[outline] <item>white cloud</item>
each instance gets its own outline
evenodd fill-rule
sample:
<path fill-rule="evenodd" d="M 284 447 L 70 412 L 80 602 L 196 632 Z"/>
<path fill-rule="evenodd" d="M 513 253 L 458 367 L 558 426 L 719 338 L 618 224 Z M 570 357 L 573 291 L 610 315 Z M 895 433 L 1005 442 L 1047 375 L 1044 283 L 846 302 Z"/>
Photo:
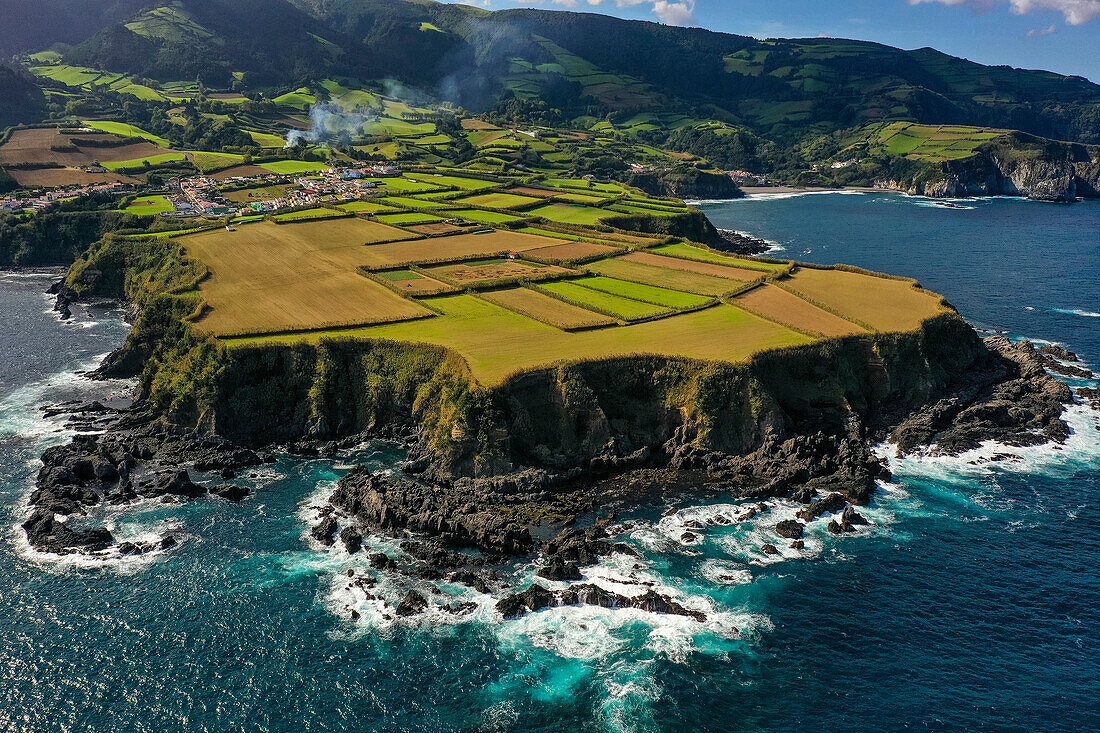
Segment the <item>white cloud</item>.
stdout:
<path fill-rule="evenodd" d="M 686 25 L 694 22 L 694 14 L 695 0 L 607 0 L 608 4 L 613 4 L 619 8 L 628 8 L 646 4 L 651 5 L 652 12 L 663 23 L 670 25 Z M 570 8 L 578 7 L 581 0 L 550 0 L 554 4 Z M 595 7 L 604 4 L 605 0 L 582 0 L 589 5 Z M 533 4 L 541 4 L 543 0 L 514 0 L 518 2 Z"/>
<path fill-rule="evenodd" d="M 947 5 L 971 5 L 980 10 L 986 10 L 998 2 L 1008 2 L 1013 12 L 1020 15 L 1043 11 L 1055 11 L 1063 14 L 1067 23 L 1074 25 L 1079 25 L 1100 18 L 1100 0 L 908 0 L 913 5 L 927 2 L 936 2 Z"/>
<path fill-rule="evenodd" d="M 670 2 L 666 0 L 655 0 L 653 10 L 662 23 L 669 25 L 681 26 L 691 24 L 694 20 L 694 0 L 685 0 L 678 2 Z"/>

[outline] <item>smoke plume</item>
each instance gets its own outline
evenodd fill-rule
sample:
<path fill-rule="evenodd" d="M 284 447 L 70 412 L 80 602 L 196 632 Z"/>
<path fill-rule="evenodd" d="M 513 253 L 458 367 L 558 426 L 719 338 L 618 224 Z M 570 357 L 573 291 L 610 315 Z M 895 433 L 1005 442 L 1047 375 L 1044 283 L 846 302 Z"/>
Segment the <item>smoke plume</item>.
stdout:
<path fill-rule="evenodd" d="M 301 142 L 314 144 L 329 141 L 347 144 L 361 135 L 368 118 L 360 112 L 348 111 L 338 104 L 331 102 L 322 102 L 311 105 L 309 115 L 312 124 L 309 130 L 301 131 L 295 130 L 288 133 L 286 147 L 291 147 Z"/>

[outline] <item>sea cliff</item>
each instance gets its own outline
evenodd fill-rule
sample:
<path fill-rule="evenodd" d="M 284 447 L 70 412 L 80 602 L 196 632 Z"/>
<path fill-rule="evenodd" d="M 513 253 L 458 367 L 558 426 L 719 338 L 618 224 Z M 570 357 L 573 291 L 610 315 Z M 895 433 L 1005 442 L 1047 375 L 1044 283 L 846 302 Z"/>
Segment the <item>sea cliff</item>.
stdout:
<path fill-rule="evenodd" d="M 906 171 L 875 179 L 874 184 L 880 187 L 918 195 L 940 198 L 998 195 L 1021 196 L 1034 200 L 1065 202 L 1100 196 L 1100 147 L 1046 140 L 1021 133 L 1012 133 L 980 147 L 975 155 L 959 160 L 950 160 L 938 163 L 921 162 L 911 164 Z"/>

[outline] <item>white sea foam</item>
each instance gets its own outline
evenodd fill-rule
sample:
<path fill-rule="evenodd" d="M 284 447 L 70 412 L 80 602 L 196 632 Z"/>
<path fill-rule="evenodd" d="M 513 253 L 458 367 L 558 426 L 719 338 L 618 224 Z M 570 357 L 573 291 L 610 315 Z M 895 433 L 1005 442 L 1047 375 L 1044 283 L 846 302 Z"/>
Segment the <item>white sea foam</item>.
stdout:
<path fill-rule="evenodd" d="M 1073 309 L 1051 308 L 1051 311 L 1067 315 L 1074 315 L 1082 317 L 1096 318 L 1100 318 L 1100 312 L 1089 311 L 1082 309 Z"/>
<path fill-rule="evenodd" d="M 37 381 L 19 387 L 0 401 L 0 436 L 47 440 L 53 443 L 63 442 L 76 433 L 65 424 L 69 415 L 63 414 L 48 418 L 43 416 L 40 408 L 63 394 L 67 399 L 85 399 L 128 388 L 134 383 L 130 380 L 91 380 L 85 374 L 100 364 L 107 354 L 100 354 L 79 364 L 74 368 L 57 372 Z"/>
<path fill-rule="evenodd" d="M 948 484 L 972 483 L 975 477 L 993 476 L 1004 471 L 1021 474 L 1066 475 L 1084 467 L 1100 469 L 1100 432 L 1096 428 L 1100 415 L 1086 404 L 1076 404 L 1067 407 L 1063 417 L 1072 432 L 1064 444 L 1048 444 L 1020 447 L 1003 445 L 994 441 L 986 441 L 976 448 L 956 456 L 936 455 L 930 450 L 920 451 L 898 459 L 894 445 L 884 444 L 876 447 L 876 453 L 889 461 L 891 470 L 901 476 L 910 475 L 926 477 Z"/>
<path fill-rule="evenodd" d="M 125 575 L 134 574 L 164 557 L 167 551 L 158 548 L 136 555 L 121 555 L 116 545 L 98 552 L 75 552 L 67 554 L 58 554 L 40 551 L 30 545 L 26 533 L 18 523 L 12 527 L 11 541 L 18 555 L 26 561 L 51 572 L 68 572 L 74 570 L 106 570 Z M 158 544 L 164 535 L 171 534 L 180 543 L 186 539 L 182 534 L 182 526 L 177 522 L 142 523 L 136 522 L 119 523 L 116 519 L 102 523 L 112 532 L 118 542 L 126 542 Z"/>

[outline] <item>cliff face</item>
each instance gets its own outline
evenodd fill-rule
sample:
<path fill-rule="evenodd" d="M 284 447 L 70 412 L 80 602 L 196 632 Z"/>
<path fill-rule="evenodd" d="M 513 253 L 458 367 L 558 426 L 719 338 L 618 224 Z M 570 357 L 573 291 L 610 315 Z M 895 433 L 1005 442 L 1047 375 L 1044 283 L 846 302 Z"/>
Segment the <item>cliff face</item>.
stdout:
<path fill-rule="evenodd" d="M 709 244 L 719 244 L 724 241 L 719 233 L 703 212 L 696 209 L 688 209 L 687 213 L 669 216 L 627 215 L 606 218 L 603 223 L 628 231 L 679 237 L 693 241 Z"/>
<path fill-rule="evenodd" d="M 703 171 L 693 167 L 682 166 L 673 169 L 657 172 L 632 174 L 625 182 L 642 190 L 651 195 L 673 197 L 683 199 L 727 199 L 742 198 L 744 194 L 728 175 L 719 172 Z"/>
<path fill-rule="evenodd" d="M 1100 197 L 1100 147 L 1050 141 L 1014 133 L 982 147 L 974 157 L 957 161 L 949 161 L 925 168 L 908 180 L 885 180 L 877 183 L 884 187 L 930 197 L 960 197 L 994 195 L 1024 196 L 1034 200 L 1070 202 L 1079 197 Z"/>
<path fill-rule="evenodd" d="M 415 422 L 421 427 L 424 445 L 441 473 L 453 476 L 491 476 L 523 466 L 569 469 L 601 456 L 664 451 L 671 454 L 686 447 L 739 455 L 757 449 L 765 440 L 820 430 L 844 430 L 853 417 L 869 428 L 884 426 L 939 396 L 987 355 L 976 333 L 955 315 L 928 320 L 918 332 L 850 338 L 762 354 L 746 365 L 728 365 L 659 357 L 632 357 L 566 365 L 519 375 L 494 389 L 473 385 L 463 362 L 441 348 L 351 341 L 326 341 L 317 346 L 278 346 L 220 350 L 216 366 L 201 371 L 214 378 L 210 384 L 176 380 L 171 398 L 157 397 L 158 403 L 193 406 L 179 412 L 197 426 L 237 440 L 267 442 L 308 437 L 337 438 L 395 422 Z"/>

